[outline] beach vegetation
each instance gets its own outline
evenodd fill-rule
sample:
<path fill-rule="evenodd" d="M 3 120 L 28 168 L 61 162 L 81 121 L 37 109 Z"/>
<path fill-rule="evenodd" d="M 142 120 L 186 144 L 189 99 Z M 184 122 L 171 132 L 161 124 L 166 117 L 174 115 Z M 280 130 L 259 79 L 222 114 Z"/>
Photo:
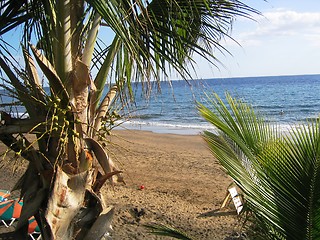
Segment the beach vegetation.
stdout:
<path fill-rule="evenodd" d="M 41 230 L 42 239 L 93 239 L 108 238 L 111 231 L 111 224 L 114 208 L 105 201 L 99 191 L 105 182 L 124 181 L 120 170 L 111 159 L 108 150 L 104 145 L 116 120 L 120 118 L 115 103 L 126 104 L 134 97 L 132 86 L 135 82 L 142 82 L 145 92 L 149 91 L 153 83 L 168 79 L 173 69 L 184 79 L 189 79 L 194 65 L 193 54 L 198 54 L 213 64 L 219 64 L 212 49 L 226 51 L 219 43 L 221 38 L 227 37 L 234 17 L 239 16 L 249 17 L 255 10 L 236 0 L 215 1 L 211 0 L 190 1 L 184 0 L 171 1 L 165 0 L 142 1 L 138 0 L 133 1 L 63 0 L 53 1 L 49 0 L 9 1 L 0 1 L 0 28 L 1 42 L 0 55 L 1 77 L 1 97 L 13 98 L 12 103 L 2 103 L 0 131 L 0 139 L 8 148 L 28 162 L 27 169 L 13 190 L 20 190 L 24 203 L 16 232 L 17 236 L 26 236 L 28 220 L 31 216 L 35 216 Z M 14 48 L 22 51 L 22 59 L 16 59 L 17 52 L 12 52 Z M 20 47 L 14 45 L 16 36 L 20 34 L 18 41 Z M 20 105 L 24 106 L 23 113 L 15 110 Z"/>
<path fill-rule="evenodd" d="M 202 136 L 207 143 L 213 155 L 218 161 L 240 190 L 244 201 L 244 207 L 241 214 L 247 222 L 246 229 L 252 239 L 318 239 L 320 232 L 319 228 L 320 190 L 318 186 L 320 174 L 320 147 L 320 123 L 318 118 L 303 124 L 291 126 L 284 130 L 279 129 L 278 125 L 269 122 L 248 104 L 242 100 L 234 98 L 227 93 L 225 99 L 221 99 L 217 94 L 209 95 L 207 103 L 198 105 L 200 114 L 215 127 L 217 131 L 205 131 Z"/>

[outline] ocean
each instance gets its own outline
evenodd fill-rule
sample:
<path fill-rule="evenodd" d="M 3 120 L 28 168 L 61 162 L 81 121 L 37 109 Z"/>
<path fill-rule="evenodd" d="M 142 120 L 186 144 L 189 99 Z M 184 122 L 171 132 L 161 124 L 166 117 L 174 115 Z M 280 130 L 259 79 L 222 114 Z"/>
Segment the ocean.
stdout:
<path fill-rule="evenodd" d="M 141 95 L 141 86 L 136 85 L 136 107 L 132 113 L 127 115 L 127 121 L 120 126 L 123 128 L 147 130 L 162 133 L 191 134 L 198 134 L 200 131 L 214 129 L 211 125 L 205 121 L 200 117 L 196 107 L 196 102 L 206 103 L 207 99 L 206 94 L 216 93 L 223 99 L 227 91 L 234 97 L 240 98 L 251 105 L 270 122 L 277 124 L 285 131 L 290 126 L 297 124 L 302 124 L 311 119 L 318 118 L 320 111 L 320 75 L 302 75 L 300 76 L 278 76 L 211 79 L 195 80 L 187 82 L 185 81 L 172 81 L 172 87 L 167 83 L 161 83 L 161 94 L 154 89 L 147 102 Z"/>
<path fill-rule="evenodd" d="M 320 111 L 320 75 L 302 75 L 300 76 L 278 76 L 211 79 L 194 80 L 187 82 L 182 80 L 176 81 L 172 81 L 171 85 L 166 82 L 161 83 L 161 93 L 154 87 L 148 99 L 145 98 L 140 84 L 134 85 L 135 98 L 135 102 L 130 109 L 120 112 L 124 118 L 123 123 L 117 128 L 124 129 L 133 129 L 146 130 L 161 133 L 190 134 L 197 134 L 201 131 L 214 128 L 200 117 L 196 107 L 196 102 L 206 103 L 207 99 L 206 94 L 217 93 L 222 99 L 227 91 L 234 97 L 240 98 L 253 106 L 255 110 L 260 112 L 267 120 L 280 125 L 281 129 L 286 129 L 292 125 L 304 123 L 310 119 L 318 118 Z M 0 111 L 1 109 L 1 104 L 12 100 L 3 95 L 3 90 L 0 90 Z M 20 107 L 14 107 L 13 111 L 22 116 L 24 110 Z"/>

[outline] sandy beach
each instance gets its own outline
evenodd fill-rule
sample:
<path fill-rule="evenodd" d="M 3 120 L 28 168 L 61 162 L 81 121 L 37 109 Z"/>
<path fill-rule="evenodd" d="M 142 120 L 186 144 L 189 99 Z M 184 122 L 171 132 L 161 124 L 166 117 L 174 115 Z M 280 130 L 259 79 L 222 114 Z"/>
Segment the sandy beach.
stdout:
<path fill-rule="evenodd" d="M 223 171 L 218 163 L 212 156 L 201 136 L 197 135 L 187 135 L 161 134 L 144 131 L 132 130 L 118 130 L 113 132 L 107 147 L 113 159 L 124 172 L 126 185 L 118 184 L 113 188 L 109 185 L 104 186 L 102 190 L 108 203 L 115 206 L 116 211 L 113 222 L 113 240 L 130 239 L 167 239 L 149 234 L 144 224 L 156 223 L 170 225 L 186 233 L 194 239 L 231 239 L 240 228 L 235 210 L 232 204 L 226 209 L 219 211 L 220 206 L 225 196 L 228 185 L 232 182 Z M 18 170 L 14 173 L 7 167 L 2 167 L 0 171 L 1 189 L 11 189 L 22 172 Z M 2 153 L 4 148 L 2 144 L 1 149 Z M 145 188 L 140 189 L 141 185 Z"/>

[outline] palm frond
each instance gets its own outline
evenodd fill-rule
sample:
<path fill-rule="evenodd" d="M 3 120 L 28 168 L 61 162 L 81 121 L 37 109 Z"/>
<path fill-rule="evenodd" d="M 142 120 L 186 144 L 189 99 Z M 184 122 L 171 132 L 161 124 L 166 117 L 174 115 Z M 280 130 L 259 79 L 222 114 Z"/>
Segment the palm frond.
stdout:
<path fill-rule="evenodd" d="M 1 1 L 0 4 L 0 36 L 6 33 L 15 28 L 21 24 L 26 22 L 30 17 L 22 6 L 25 4 L 25 1 Z"/>
<path fill-rule="evenodd" d="M 199 105 L 199 110 L 202 116 L 217 128 L 217 133 L 207 132 L 203 134 L 213 154 L 219 161 L 226 171 L 243 192 L 249 210 L 253 213 L 256 222 L 265 236 L 270 239 L 313 239 L 319 237 L 320 202 L 319 177 L 320 179 L 319 164 L 320 144 L 319 121 L 291 129 L 287 135 L 280 135 L 277 129 L 256 115 L 251 107 L 239 100 L 234 99 L 227 94 L 227 106 L 216 94 L 211 101 L 212 111 L 203 105 Z"/>
<path fill-rule="evenodd" d="M 134 61 L 135 65 L 143 75 L 147 77 L 152 75 L 158 77 L 157 69 L 165 73 L 167 77 L 169 66 L 172 67 L 179 72 L 182 76 L 190 78 L 189 72 L 185 65 L 186 61 L 192 62 L 191 53 L 195 52 L 208 59 L 217 60 L 212 53 L 212 47 L 222 48 L 219 42 L 220 38 L 228 35 L 229 28 L 232 21 L 235 16 L 241 16 L 250 17 L 250 13 L 256 13 L 258 12 L 238 1 L 211 1 L 203 0 L 199 1 L 171 0 L 154 0 L 150 2 L 136 1 L 134 5 L 128 0 L 103 2 L 90 0 L 89 2 L 108 24 L 119 38 L 124 45 L 130 59 Z"/>
<path fill-rule="evenodd" d="M 31 45 L 31 48 L 38 64 L 47 78 L 49 82 L 53 92 L 54 96 L 58 96 L 61 100 L 68 101 L 69 99 L 69 95 L 63 83 L 55 69 L 51 62 L 40 52 L 40 50 L 35 47 L 36 46 Z"/>

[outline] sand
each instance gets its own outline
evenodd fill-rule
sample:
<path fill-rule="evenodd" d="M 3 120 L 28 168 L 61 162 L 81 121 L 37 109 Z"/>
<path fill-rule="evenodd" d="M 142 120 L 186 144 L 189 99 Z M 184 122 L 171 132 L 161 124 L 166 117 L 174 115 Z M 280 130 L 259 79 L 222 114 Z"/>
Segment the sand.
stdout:
<path fill-rule="evenodd" d="M 109 185 L 104 186 L 102 191 L 108 204 L 115 206 L 115 214 L 113 222 L 113 240 L 130 239 L 169 239 L 149 234 L 145 224 L 156 223 L 170 225 L 186 233 L 194 239 L 234 239 L 240 228 L 239 220 L 233 205 L 223 210 L 218 210 L 225 196 L 227 188 L 232 181 L 224 172 L 219 164 L 212 156 L 206 144 L 199 135 L 189 135 L 161 134 L 144 131 L 130 130 L 113 131 L 107 146 L 113 159 L 124 172 L 126 185 L 116 184 L 113 188 Z M 17 170 L 15 174 L 9 169 L 3 166 L 0 170 L 1 189 L 11 189 L 22 171 Z M 145 188 L 140 189 L 141 185 Z"/>

